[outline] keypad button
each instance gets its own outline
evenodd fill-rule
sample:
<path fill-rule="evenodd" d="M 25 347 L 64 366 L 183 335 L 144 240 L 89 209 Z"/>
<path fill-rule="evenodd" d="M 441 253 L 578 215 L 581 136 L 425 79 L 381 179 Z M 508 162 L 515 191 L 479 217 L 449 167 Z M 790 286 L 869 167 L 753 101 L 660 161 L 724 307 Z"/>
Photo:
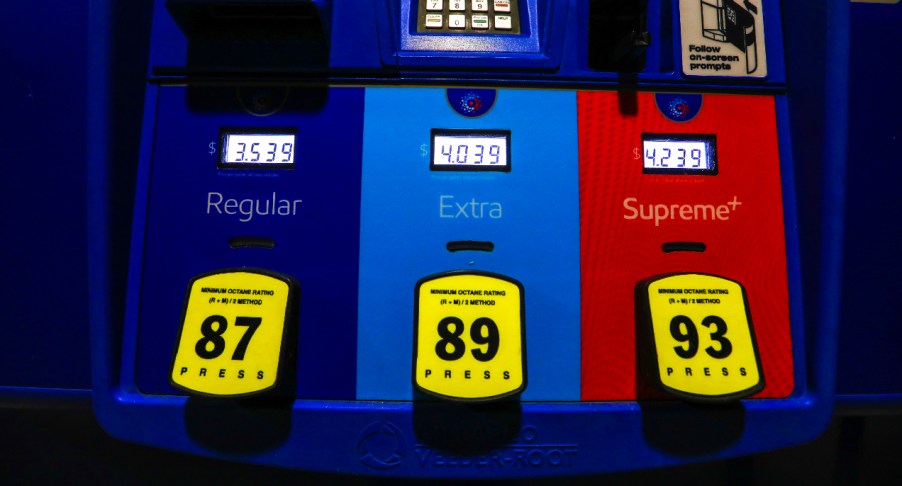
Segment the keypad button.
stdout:
<path fill-rule="evenodd" d="M 510 0 L 494 0 L 494 12 L 502 12 L 507 13 L 511 12 L 511 5 Z"/>
<path fill-rule="evenodd" d="M 471 25 L 473 29 L 485 30 L 489 28 L 489 19 L 488 15 L 473 15 L 471 21 Z"/>
<path fill-rule="evenodd" d="M 456 29 L 462 29 L 466 28 L 466 15 L 449 15 L 449 28 Z"/>
<path fill-rule="evenodd" d="M 516 34 L 520 32 L 519 19 L 519 14 L 513 11 L 512 2 L 518 0 L 421 0 L 419 4 L 421 11 L 418 32 L 435 34 L 439 33 L 459 35 L 478 34 L 482 35 L 491 34 Z"/>
<path fill-rule="evenodd" d="M 425 26 L 428 28 L 443 28 L 443 16 L 440 14 L 426 14 Z"/>

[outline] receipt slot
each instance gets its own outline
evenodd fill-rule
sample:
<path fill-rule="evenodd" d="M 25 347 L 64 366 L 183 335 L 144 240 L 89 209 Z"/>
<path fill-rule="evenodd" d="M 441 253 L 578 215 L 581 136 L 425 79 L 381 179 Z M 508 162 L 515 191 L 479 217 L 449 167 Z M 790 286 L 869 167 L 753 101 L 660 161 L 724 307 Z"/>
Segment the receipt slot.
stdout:
<path fill-rule="evenodd" d="M 820 313 L 818 295 L 831 295 L 836 248 L 812 235 L 837 218 L 832 191 L 811 193 L 809 173 L 836 177 L 843 150 L 824 151 L 824 143 L 843 137 L 841 124 L 822 125 L 824 108 L 841 117 L 846 93 L 834 86 L 817 96 L 789 75 L 832 80 L 791 29 L 825 28 L 831 16 L 772 0 L 607 2 L 418 0 L 251 2 L 170 0 L 155 2 L 135 200 L 107 202 L 132 207 L 131 235 L 108 223 L 106 205 L 93 205 L 91 234 L 129 243 L 128 274 L 117 276 L 113 258 L 98 258 L 92 293 L 101 303 L 114 284 L 128 289 L 121 316 L 111 307 L 94 320 L 95 411 L 104 428 L 119 438 L 191 454 L 277 466 L 390 477 L 495 478 L 575 475 L 713 460 L 798 444 L 822 432 L 831 413 L 833 321 Z M 100 150 L 92 160 L 92 182 L 107 180 L 116 162 Z M 825 262 L 818 276 L 802 272 L 804 260 Z M 93 96 L 110 109 L 114 103 L 101 82 Z"/>

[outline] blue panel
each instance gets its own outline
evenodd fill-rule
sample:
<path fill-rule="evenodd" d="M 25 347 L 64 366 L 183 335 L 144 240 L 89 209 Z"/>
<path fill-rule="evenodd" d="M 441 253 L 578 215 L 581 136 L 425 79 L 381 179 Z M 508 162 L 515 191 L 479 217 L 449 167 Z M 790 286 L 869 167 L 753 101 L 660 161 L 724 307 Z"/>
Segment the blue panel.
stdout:
<path fill-rule="evenodd" d="M 524 285 L 526 300 L 526 334 L 529 384 L 521 400 L 578 400 L 580 355 L 579 268 L 579 213 L 576 118 L 576 97 L 574 92 L 498 90 L 495 106 L 484 116 L 469 119 L 452 110 L 444 89 L 412 89 L 368 88 L 366 98 L 361 235 L 358 368 L 358 399 L 407 400 L 412 398 L 413 295 L 415 282 L 428 275 L 453 270 L 477 270 L 495 272 L 517 279 Z M 430 172 L 430 130 L 434 128 L 459 129 L 502 129 L 511 131 L 511 172 Z M 491 252 L 448 252 L 446 243 L 459 240 L 492 241 L 496 249 Z"/>
<path fill-rule="evenodd" d="M 874 46 L 889 46 L 897 42 L 898 28 L 902 23 L 902 3 L 888 5 L 853 3 L 851 7 L 851 31 L 850 90 L 853 95 L 850 107 L 849 146 L 849 170 L 846 177 L 847 189 L 846 211 L 849 216 L 845 236 L 846 246 L 842 292 L 843 298 L 838 359 L 837 394 L 849 396 L 857 404 L 865 403 L 864 396 L 875 395 L 869 404 L 879 406 L 883 403 L 898 403 L 902 397 L 902 359 L 898 350 L 902 336 L 899 274 L 902 270 L 899 245 L 902 240 L 902 207 L 897 186 L 902 178 L 902 119 L 899 115 L 902 108 L 902 65 L 896 60 L 888 63 L 887 51 Z"/>
<path fill-rule="evenodd" d="M 87 2 L 54 1 L 4 3 L 0 27 L 0 57 L 3 67 L 0 89 L 4 96 L 0 138 L 4 147 L 2 175 L 0 179 L 0 251 L 4 256 L 0 272 L 0 295 L 5 296 L 0 324 L 3 335 L 0 356 L 0 387 L 44 388 L 53 397 L 52 388 L 86 389 L 90 387 L 90 346 L 88 336 L 86 195 L 85 102 L 83 94 L 86 89 Z M 1 388 L 0 401 L 18 392 L 15 388 Z"/>
<path fill-rule="evenodd" d="M 356 366 L 356 308 L 345 303 L 356 301 L 361 134 L 363 101 L 363 89 L 293 89 L 280 113 L 269 116 L 252 116 L 239 108 L 235 88 L 187 88 L 165 87 L 160 90 L 142 267 L 131 270 L 141 272 L 136 375 L 137 386 L 143 393 L 176 394 L 167 381 L 188 281 L 195 275 L 220 269 L 247 266 L 282 272 L 300 283 L 300 321 L 298 337 L 297 393 L 300 398 L 353 398 Z M 211 153 L 210 144 L 218 144 L 221 127 L 272 127 L 297 129 L 297 160 L 295 170 L 217 170 L 217 152 Z M 235 237 L 264 237 L 274 239 L 275 249 L 230 248 L 229 239 Z M 255 201 L 253 214 L 238 207 L 229 214 L 224 204 L 210 204 L 231 199 Z M 274 215 L 273 201 L 290 201 L 291 215 Z"/>

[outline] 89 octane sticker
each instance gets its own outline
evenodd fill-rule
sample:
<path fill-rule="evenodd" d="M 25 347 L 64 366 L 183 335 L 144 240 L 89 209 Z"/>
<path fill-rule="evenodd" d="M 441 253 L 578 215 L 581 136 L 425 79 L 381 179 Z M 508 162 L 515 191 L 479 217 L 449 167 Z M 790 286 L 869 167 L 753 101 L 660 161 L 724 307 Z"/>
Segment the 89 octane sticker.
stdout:
<path fill-rule="evenodd" d="M 477 272 L 452 272 L 428 277 L 418 282 L 415 294 L 416 304 L 413 383 L 417 389 L 432 395 L 451 400 L 483 401 L 501 398 L 522 392 L 526 386 L 526 372 L 523 289 L 518 281 L 500 275 Z"/>

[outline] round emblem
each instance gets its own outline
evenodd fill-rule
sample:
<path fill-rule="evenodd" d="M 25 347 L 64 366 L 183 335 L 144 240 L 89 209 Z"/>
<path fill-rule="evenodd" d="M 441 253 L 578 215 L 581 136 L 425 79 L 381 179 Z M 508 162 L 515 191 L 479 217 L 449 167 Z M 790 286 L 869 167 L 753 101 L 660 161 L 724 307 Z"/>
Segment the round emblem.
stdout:
<path fill-rule="evenodd" d="M 458 113 L 463 116 L 472 118 L 481 116 L 487 113 L 493 106 L 497 97 L 497 91 L 493 89 L 455 88 L 448 88 L 446 92 L 449 105 Z"/>
<path fill-rule="evenodd" d="M 673 121 L 680 122 L 688 121 L 696 117 L 702 108 L 702 95 L 698 94 L 679 94 L 659 93 L 655 95 L 656 104 L 658 108 L 664 116 Z"/>
<path fill-rule="evenodd" d="M 365 428 L 358 439 L 357 450 L 360 459 L 363 464 L 374 469 L 385 470 L 399 466 L 405 458 L 406 452 L 406 446 L 403 434 L 399 428 L 392 423 L 379 421 L 371 424 Z"/>

